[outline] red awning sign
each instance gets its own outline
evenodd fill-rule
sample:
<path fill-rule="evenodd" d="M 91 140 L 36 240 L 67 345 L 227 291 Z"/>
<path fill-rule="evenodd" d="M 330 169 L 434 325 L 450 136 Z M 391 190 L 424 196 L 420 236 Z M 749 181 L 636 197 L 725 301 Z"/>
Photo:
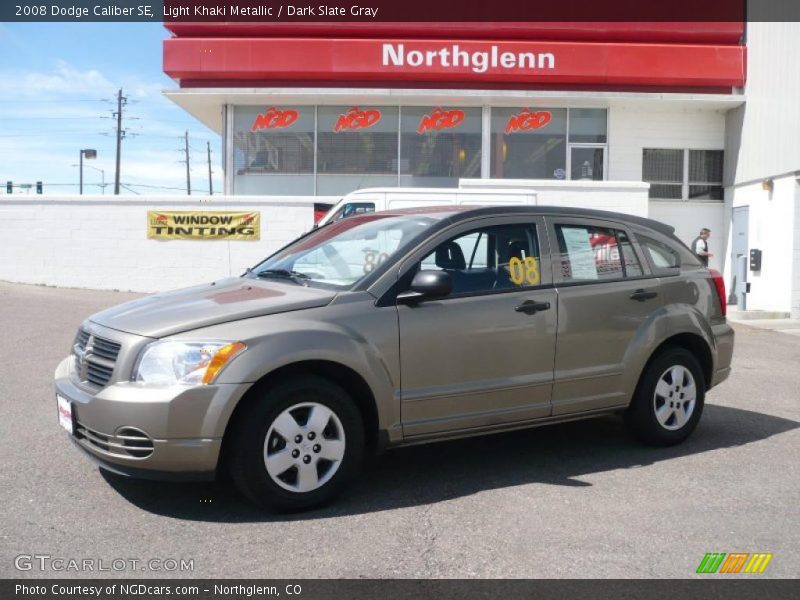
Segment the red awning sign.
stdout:
<path fill-rule="evenodd" d="M 426 83 L 444 87 L 487 84 L 529 88 L 536 85 L 642 86 L 668 88 L 718 88 L 744 85 L 746 47 L 737 45 L 658 43 L 536 41 L 496 41 L 423 39 L 407 40 L 376 39 L 244 38 L 172 38 L 164 41 L 164 65 L 166 73 L 180 81 L 183 86 L 213 85 L 282 82 L 327 82 L 346 87 L 393 83 L 410 87 Z"/>

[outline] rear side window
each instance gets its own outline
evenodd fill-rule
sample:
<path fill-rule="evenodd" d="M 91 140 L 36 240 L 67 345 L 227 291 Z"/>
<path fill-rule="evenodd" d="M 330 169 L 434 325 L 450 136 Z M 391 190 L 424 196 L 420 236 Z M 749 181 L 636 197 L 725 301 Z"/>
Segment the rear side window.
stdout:
<path fill-rule="evenodd" d="M 655 269 L 660 270 L 676 269 L 681 267 L 681 262 L 679 253 L 665 244 L 643 235 L 637 234 L 637 239 L 643 251 L 647 253 Z"/>
<path fill-rule="evenodd" d="M 629 277 L 637 277 L 643 274 L 641 264 L 625 232 L 617 229 L 582 225 L 555 225 L 559 249 L 555 256 L 555 268 L 560 269 L 562 280 L 567 282 L 576 281 L 613 280 Z"/>

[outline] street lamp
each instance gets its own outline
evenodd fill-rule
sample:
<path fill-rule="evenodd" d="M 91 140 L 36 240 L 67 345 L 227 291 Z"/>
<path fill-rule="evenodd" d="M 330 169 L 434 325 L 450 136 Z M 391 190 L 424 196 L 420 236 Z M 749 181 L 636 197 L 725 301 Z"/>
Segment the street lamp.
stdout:
<path fill-rule="evenodd" d="M 90 165 L 86 165 L 87 168 L 90 168 L 97 171 L 101 173 L 101 184 L 102 194 L 104 194 L 105 188 L 106 186 L 104 174 L 105 173 L 104 169 L 97 168 Z M 72 165 L 72 167 L 78 167 L 81 165 L 75 164 Z"/>
<path fill-rule="evenodd" d="M 84 158 L 88 159 L 96 159 L 97 155 L 97 151 L 94 149 L 80 149 L 80 158 L 79 163 L 80 169 L 80 175 L 79 192 L 82 196 L 83 192 L 83 162 Z"/>

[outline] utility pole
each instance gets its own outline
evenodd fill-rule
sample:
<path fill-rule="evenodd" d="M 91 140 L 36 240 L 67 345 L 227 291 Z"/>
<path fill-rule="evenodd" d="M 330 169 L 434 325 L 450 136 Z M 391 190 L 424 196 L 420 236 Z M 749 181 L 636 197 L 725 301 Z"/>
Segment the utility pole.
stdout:
<path fill-rule="evenodd" d="M 213 195 L 212 172 L 211 158 L 211 154 L 210 141 L 207 141 L 207 146 L 208 168 L 208 177 L 209 191 L 209 195 Z"/>
<path fill-rule="evenodd" d="M 187 195 L 191 195 L 190 165 L 189 144 L 189 136 L 188 129 L 185 133 L 185 152 L 186 174 L 186 179 Z"/>
<path fill-rule="evenodd" d="M 117 109 L 114 115 L 116 118 L 116 166 L 115 173 L 114 194 L 119 196 L 120 190 L 120 173 L 121 151 L 121 143 L 124 136 L 124 132 L 122 129 L 122 119 L 123 107 L 127 100 L 127 98 L 123 96 L 121 87 L 117 95 Z"/>

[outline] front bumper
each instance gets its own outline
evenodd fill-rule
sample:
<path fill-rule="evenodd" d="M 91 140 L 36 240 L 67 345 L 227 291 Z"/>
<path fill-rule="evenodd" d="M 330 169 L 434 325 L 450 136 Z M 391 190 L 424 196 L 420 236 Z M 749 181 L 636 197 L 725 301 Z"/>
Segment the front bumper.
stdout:
<path fill-rule="evenodd" d="M 73 361 L 71 357 L 61 362 L 55 371 L 55 392 L 70 402 L 73 414 L 73 441 L 103 468 L 125 475 L 163 479 L 209 479 L 215 475 L 225 428 L 235 406 L 250 384 L 223 384 L 193 387 L 151 388 L 132 382 L 116 382 L 92 394 L 76 384 L 71 375 Z"/>

